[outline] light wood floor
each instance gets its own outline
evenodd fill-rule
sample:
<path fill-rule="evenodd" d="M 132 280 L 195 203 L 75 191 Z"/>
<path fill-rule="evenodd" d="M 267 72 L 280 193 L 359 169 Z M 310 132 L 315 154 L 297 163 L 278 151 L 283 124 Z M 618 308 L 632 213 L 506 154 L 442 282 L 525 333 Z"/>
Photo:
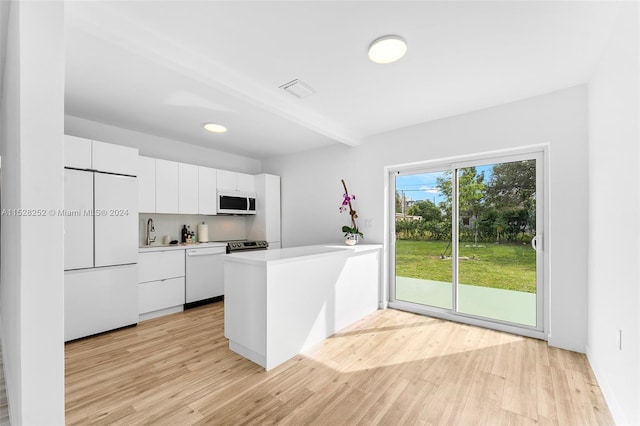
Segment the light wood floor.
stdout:
<path fill-rule="evenodd" d="M 403 424 L 495 425 L 512 424 L 608 425 L 614 423 L 584 355 L 548 347 L 545 342 L 393 310 L 379 311 L 327 340 L 312 353 L 298 356 L 268 373 L 258 366 L 228 350 L 228 343 L 223 334 L 223 305 L 219 303 L 144 322 L 134 327 L 66 344 L 66 415 L 68 424 L 226 424 L 346 425 Z"/>

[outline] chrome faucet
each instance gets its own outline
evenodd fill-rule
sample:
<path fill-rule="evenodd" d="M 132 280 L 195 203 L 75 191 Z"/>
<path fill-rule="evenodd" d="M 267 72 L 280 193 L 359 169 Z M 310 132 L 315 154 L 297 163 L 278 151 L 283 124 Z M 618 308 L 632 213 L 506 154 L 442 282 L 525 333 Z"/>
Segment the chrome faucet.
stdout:
<path fill-rule="evenodd" d="M 151 232 L 155 232 L 154 224 L 152 218 L 149 218 L 147 222 L 147 227 L 146 231 L 147 237 L 146 239 L 147 243 L 146 245 L 150 245 L 153 241 L 154 243 L 157 236 L 151 237 Z"/>

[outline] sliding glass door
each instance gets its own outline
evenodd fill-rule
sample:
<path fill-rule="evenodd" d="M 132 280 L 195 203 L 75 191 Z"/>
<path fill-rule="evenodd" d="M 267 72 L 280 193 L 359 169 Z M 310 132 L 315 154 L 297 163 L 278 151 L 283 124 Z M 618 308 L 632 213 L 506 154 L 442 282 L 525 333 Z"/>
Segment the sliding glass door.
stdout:
<path fill-rule="evenodd" d="M 525 329 L 543 331 L 542 268 L 541 234 L 542 224 L 542 153 L 531 153 L 526 155 L 492 158 L 395 173 L 395 218 L 394 275 L 391 302 L 399 307 L 423 307 L 425 311 L 490 323 Z"/>
<path fill-rule="evenodd" d="M 444 186 L 451 186 L 451 173 L 444 170 L 397 175 L 396 179 L 396 212 L 395 216 L 396 250 L 395 264 L 396 268 L 396 280 L 395 295 L 398 300 L 452 310 L 453 306 L 451 250 L 451 233 L 452 221 L 451 217 L 442 206 L 443 199 L 440 188 Z"/>

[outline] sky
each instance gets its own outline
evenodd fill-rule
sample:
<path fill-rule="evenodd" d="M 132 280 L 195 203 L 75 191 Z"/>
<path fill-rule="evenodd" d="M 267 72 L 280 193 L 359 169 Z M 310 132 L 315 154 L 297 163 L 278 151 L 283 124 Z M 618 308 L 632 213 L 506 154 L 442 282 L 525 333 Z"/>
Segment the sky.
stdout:
<path fill-rule="evenodd" d="M 429 173 L 420 173 L 408 175 L 400 175 L 396 176 L 396 190 L 400 195 L 404 194 L 406 198 L 416 201 L 421 200 L 429 200 L 433 202 L 437 205 L 441 202 L 445 201 L 445 197 L 440 192 L 437 187 L 437 178 L 445 175 L 443 172 L 433 172 Z M 476 167 L 476 173 L 485 172 L 485 182 L 487 182 L 491 176 L 494 165 L 485 165 Z"/>

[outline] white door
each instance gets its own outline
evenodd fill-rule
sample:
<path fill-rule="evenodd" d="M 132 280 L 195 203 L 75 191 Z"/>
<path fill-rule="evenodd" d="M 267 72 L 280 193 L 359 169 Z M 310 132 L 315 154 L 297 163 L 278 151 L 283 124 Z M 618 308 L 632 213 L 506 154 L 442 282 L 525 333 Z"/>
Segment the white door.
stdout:
<path fill-rule="evenodd" d="M 64 219 L 64 270 L 88 268 L 94 267 L 93 234 L 93 218 L 92 214 L 93 208 L 93 172 L 65 169 L 64 174 L 64 199 L 65 214 Z"/>
<path fill-rule="evenodd" d="M 124 264 L 137 263 L 138 229 L 138 191 L 136 178 L 128 176 L 95 173 L 95 267 Z"/>

